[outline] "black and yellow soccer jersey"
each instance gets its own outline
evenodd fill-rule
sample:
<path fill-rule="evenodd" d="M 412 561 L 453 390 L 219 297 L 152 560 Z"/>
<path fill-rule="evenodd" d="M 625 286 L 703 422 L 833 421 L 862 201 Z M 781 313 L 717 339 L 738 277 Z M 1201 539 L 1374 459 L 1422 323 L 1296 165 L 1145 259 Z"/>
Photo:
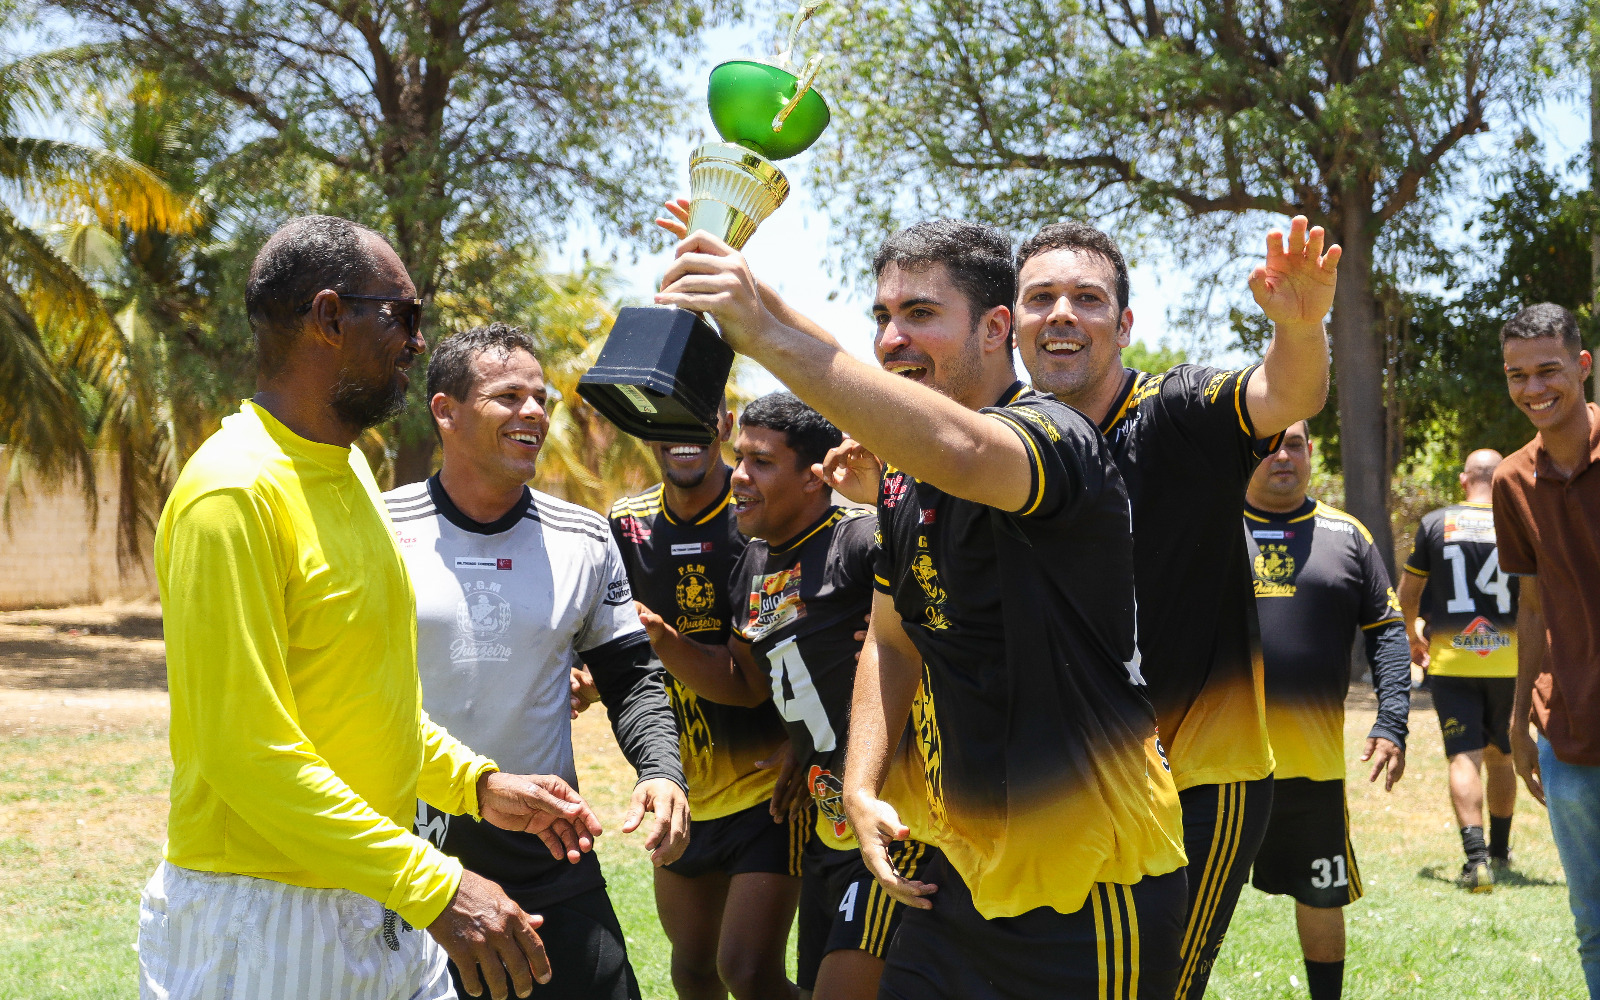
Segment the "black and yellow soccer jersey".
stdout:
<path fill-rule="evenodd" d="M 610 513 L 610 525 L 623 556 L 634 597 L 686 637 L 714 647 L 725 644 L 730 633 L 732 610 L 726 588 L 730 571 L 748 542 L 738 531 L 731 502 L 731 487 L 706 509 L 683 522 L 673 516 L 664 502 L 662 484 L 640 494 L 617 502 Z M 720 705 L 700 698 L 669 675 L 667 686 L 679 725 L 681 761 L 688 781 L 691 813 L 696 820 L 720 818 L 767 801 L 775 785 L 776 771 L 757 768 L 754 763 L 768 758 L 784 739 L 783 723 L 770 703 L 753 708 Z"/>
<path fill-rule="evenodd" d="M 912 709 L 913 740 L 922 765 L 923 802 L 910 801 L 891 784 L 883 792 L 918 839 L 943 849 L 985 919 L 1014 916 L 1044 905 L 1068 914 L 1082 907 L 1096 881 L 1130 884 L 1185 864 L 1178 797 L 1156 738 L 1154 713 L 1140 686 L 1135 638 L 1132 545 L 1127 497 L 1106 442 L 1083 414 L 1050 397 L 1029 393 L 1018 382 L 988 414 L 1019 434 L 1033 461 L 1032 488 L 1024 509 L 1012 514 L 946 494 L 891 467 L 885 471 L 879 501 L 880 546 L 874 586 L 889 594 L 923 660 L 923 678 Z"/>
<path fill-rule="evenodd" d="M 1358 632 L 1364 636 L 1380 707 L 1370 735 L 1385 738 L 1404 748 L 1408 727 L 1410 663 L 1400 611 L 1387 571 L 1367 529 L 1352 516 L 1310 498 L 1294 513 L 1269 513 L 1245 504 L 1244 518 L 1259 613 L 1265 672 L 1266 717 L 1280 779 L 1342 780 L 1346 775 L 1343 739 L 1345 698 L 1350 685 L 1351 646 Z"/>
<path fill-rule="evenodd" d="M 734 635 L 751 644 L 756 661 L 767 669 L 775 706 L 784 719 L 795 757 L 818 808 L 817 830 L 822 842 L 835 849 L 855 849 L 858 845 L 846 821 L 841 800 L 845 749 L 859 643 L 854 635 L 863 629 L 872 603 L 876 521 L 868 511 L 832 507 L 824 517 L 777 547 L 753 538 L 733 570 L 729 588 L 735 599 Z"/>
<path fill-rule="evenodd" d="M 1429 623 L 1429 673 L 1440 676 L 1513 677 L 1517 674 L 1515 630 L 1520 580 L 1500 569 L 1491 503 L 1466 502 L 1431 512 L 1423 518 L 1404 570 L 1428 580 L 1422 610 Z"/>
<path fill-rule="evenodd" d="M 1124 388 L 1102 424 L 1131 499 L 1141 664 L 1178 788 L 1260 779 L 1273 772 L 1273 757 L 1266 730 L 1254 602 L 1239 517 L 1247 484 L 1258 462 L 1279 439 L 1258 440 L 1245 403 L 1245 388 L 1257 365 L 1234 372 L 1181 364 L 1158 376 L 1126 369 Z"/>

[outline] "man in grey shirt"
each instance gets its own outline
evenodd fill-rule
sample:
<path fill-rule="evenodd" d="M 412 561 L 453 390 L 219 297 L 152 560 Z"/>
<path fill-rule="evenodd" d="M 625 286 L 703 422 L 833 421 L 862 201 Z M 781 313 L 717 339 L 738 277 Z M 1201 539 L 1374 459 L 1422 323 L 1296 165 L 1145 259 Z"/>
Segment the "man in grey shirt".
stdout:
<path fill-rule="evenodd" d="M 429 365 L 427 392 L 443 445 L 443 466 L 437 476 L 384 494 L 418 600 L 418 659 L 426 711 L 509 769 L 554 773 L 576 786 L 569 711 L 570 671 L 582 661 L 593 675 L 622 751 L 640 775 L 622 831 L 637 830 L 647 811 L 656 816 L 645 843 L 656 865 L 671 863 L 686 847 L 689 815 L 674 718 L 659 669 L 648 668 L 649 643 L 637 617 L 622 559 L 603 516 L 526 487 L 549 428 L 549 394 L 531 342 L 519 329 L 498 323 L 452 336 L 437 346 Z M 419 803 L 417 831 L 476 872 L 495 881 L 528 912 L 538 914 L 553 974 L 541 997 L 628 1000 L 640 996 L 596 856 L 589 854 L 575 864 L 554 861 L 539 839 L 448 816 Z"/>

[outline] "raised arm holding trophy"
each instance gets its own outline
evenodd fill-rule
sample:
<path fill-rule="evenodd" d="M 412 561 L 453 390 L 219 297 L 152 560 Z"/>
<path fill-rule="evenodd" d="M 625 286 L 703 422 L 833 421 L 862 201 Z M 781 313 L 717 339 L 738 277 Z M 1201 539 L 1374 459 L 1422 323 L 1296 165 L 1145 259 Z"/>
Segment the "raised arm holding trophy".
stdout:
<path fill-rule="evenodd" d="M 811 85 L 823 58 L 814 55 L 797 75 L 789 66 L 797 30 L 826 0 L 806 0 L 794 16 L 786 48 L 772 62 L 730 61 L 716 66 L 710 74 L 707 101 L 712 121 L 723 141 L 702 143 L 691 155 L 688 231 L 706 230 L 736 249 L 742 248 L 757 228 L 789 195 L 789 181 L 773 161 L 796 156 L 817 141 L 831 118 L 827 103 Z M 623 307 L 594 366 L 579 380 L 578 393 L 622 430 L 646 440 L 706 444 L 716 435 L 718 407 L 732 366 L 733 352 L 699 314 L 673 307 Z"/>

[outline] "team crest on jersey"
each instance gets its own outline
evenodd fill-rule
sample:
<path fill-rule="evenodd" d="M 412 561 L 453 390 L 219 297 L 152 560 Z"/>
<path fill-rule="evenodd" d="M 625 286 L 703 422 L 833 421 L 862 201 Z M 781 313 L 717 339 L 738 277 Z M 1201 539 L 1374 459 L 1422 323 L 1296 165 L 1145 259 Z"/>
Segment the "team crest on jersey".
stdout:
<path fill-rule="evenodd" d="M 450 652 L 453 663 L 467 660 L 504 662 L 510 658 L 511 650 L 503 641 L 511 625 L 511 604 L 500 594 L 501 584 L 479 581 L 471 581 L 463 586 L 463 596 L 457 608 L 456 619 L 457 636 L 452 642 Z"/>
<path fill-rule="evenodd" d="M 920 550 L 913 558 L 911 566 L 912 575 L 924 593 L 926 624 L 930 629 L 939 630 L 947 629 L 950 623 L 943 611 L 943 606 L 947 599 L 947 594 L 940 583 L 937 571 L 929 554 Z M 919 545 L 926 546 L 926 536 L 919 538 Z"/>
<path fill-rule="evenodd" d="M 716 603 L 716 590 L 707 573 L 705 563 L 687 563 L 677 568 L 679 579 L 675 588 L 675 598 L 681 613 L 677 619 L 676 628 L 680 633 L 718 630 L 723 626 L 718 618 L 711 615 Z"/>
<path fill-rule="evenodd" d="M 904 497 L 909 485 L 908 477 L 902 472 L 896 471 L 884 476 L 880 504 L 883 508 L 894 509 Z"/>
<path fill-rule="evenodd" d="M 1253 570 L 1256 597 L 1293 597 L 1296 590 L 1294 582 L 1297 567 L 1294 558 L 1289 554 L 1287 545 L 1262 544 L 1254 561 Z"/>
<path fill-rule="evenodd" d="M 775 573 L 758 576 L 753 580 L 748 607 L 748 621 L 744 637 L 753 642 L 804 617 L 806 611 L 801 596 L 801 566 L 796 564 Z"/>
<path fill-rule="evenodd" d="M 1459 633 L 1451 638 L 1451 646 L 1455 649 L 1475 653 L 1481 658 L 1486 658 L 1497 650 L 1510 647 L 1513 642 L 1512 636 L 1496 628 L 1482 615 L 1476 617 Z"/>
<path fill-rule="evenodd" d="M 812 765 L 808 771 L 807 786 L 822 815 L 831 823 L 835 836 L 842 839 L 847 838 L 851 832 L 842 805 L 842 782 L 829 771 L 817 765 Z"/>

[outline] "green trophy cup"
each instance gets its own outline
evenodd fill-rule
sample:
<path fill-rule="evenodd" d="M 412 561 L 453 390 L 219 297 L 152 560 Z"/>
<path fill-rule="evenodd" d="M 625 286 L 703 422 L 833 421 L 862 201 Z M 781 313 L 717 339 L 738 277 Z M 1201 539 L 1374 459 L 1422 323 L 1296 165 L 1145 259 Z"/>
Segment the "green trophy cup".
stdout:
<path fill-rule="evenodd" d="M 829 107 L 812 84 L 823 57 L 814 55 L 798 75 L 787 67 L 798 29 L 826 0 L 808 0 L 794 16 L 787 49 L 772 62 L 730 61 L 711 71 L 707 99 L 712 121 L 723 141 L 704 143 L 691 153 L 689 231 L 706 230 L 738 250 L 744 246 L 760 223 L 782 204 L 789 192 L 789 181 L 772 161 L 795 156 L 814 143 L 830 121 Z M 620 313 L 594 366 L 579 380 L 578 393 L 623 431 L 647 440 L 706 445 L 715 437 L 718 406 L 732 366 L 733 353 L 706 321 L 695 313 L 672 307 L 625 307 Z"/>

